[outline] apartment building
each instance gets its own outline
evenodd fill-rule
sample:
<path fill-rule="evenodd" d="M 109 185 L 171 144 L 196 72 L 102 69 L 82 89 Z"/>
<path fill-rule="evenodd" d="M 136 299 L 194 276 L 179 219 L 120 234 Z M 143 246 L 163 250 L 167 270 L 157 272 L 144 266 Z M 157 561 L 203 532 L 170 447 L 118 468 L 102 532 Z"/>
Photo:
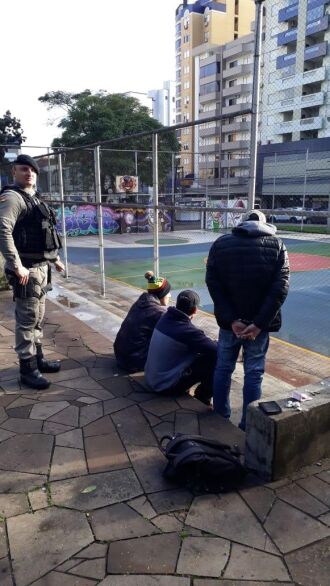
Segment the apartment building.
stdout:
<path fill-rule="evenodd" d="M 264 82 L 262 104 L 262 129 L 261 140 L 262 144 L 278 143 L 328 137 L 330 133 L 330 56 L 329 51 L 330 29 L 329 24 L 330 0 L 277 0 L 267 3 L 266 22 L 266 30 L 264 46 Z"/>
<path fill-rule="evenodd" d="M 149 91 L 148 96 L 152 101 L 152 116 L 158 120 L 164 126 L 171 126 L 176 124 L 176 109 L 175 105 L 176 99 L 176 85 L 174 81 L 167 80 L 163 84 L 163 88 Z"/>
<path fill-rule="evenodd" d="M 249 172 L 250 138 L 253 72 L 254 36 L 251 32 L 212 51 L 202 52 L 201 46 L 195 50 L 195 72 L 196 86 L 200 90 L 196 91 L 195 108 L 195 118 L 203 119 L 215 115 L 229 115 L 222 123 L 210 122 L 200 126 L 196 126 L 194 130 L 198 154 L 195 155 L 195 174 L 202 186 L 207 181 L 208 185 L 221 188 L 227 191 L 229 186 L 231 193 L 242 194 L 247 193 L 247 185 Z"/>
<path fill-rule="evenodd" d="M 192 121 L 199 118 L 199 113 L 196 109 L 196 100 L 199 89 L 199 79 L 196 80 L 196 68 L 195 63 L 196 51 L 201 56 L 217 51 L 217 48 L 250 32 L 255 13 L 255 5 L 254 0 L 197 0 L 191 3 L 186 0 L 178 6 L 176 13 L 176 122 L 179 123 Z M 195 134 L 191 128 L 181 132 L 178 138 L 181 142 L 182 154 L 180 162 L 185 176 L 194 173 L 194 152 L 198 147 L 195 141 Z M 220 78 L 214 80 L 215 85 L 211 85 L 204 90 L 212 94 L 216 94 L 220 85 Z M 215 115 L 216 107 L 209 111 L 210 116 Z M 209 77 L 207 70 L 204 78 Z M 219 72 L 210 73 L 216 76 Z"/>

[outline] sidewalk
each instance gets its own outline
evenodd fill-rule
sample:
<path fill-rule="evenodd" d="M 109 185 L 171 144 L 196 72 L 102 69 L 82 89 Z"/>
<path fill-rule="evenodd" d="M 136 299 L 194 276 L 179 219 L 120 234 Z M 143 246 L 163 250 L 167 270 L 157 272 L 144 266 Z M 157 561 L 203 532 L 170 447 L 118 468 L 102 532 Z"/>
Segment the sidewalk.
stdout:
<path fill-rule="evenodd" d="M 49 357 L 63 359 L 61 372 L 50 376 L 53 385 L 47 390 L 39 393 L 20 386 L 17 379 L 17 359 L 12 347 L 14 342 L 11 293 L 0 293 L 0 342 L 2 361 L 0 380 L 0 586 L 155 586 L 212 586 L 219 583 L 225 586 L 302 584 L 308 586 L 325 586 L 329 584 L 330 560 L 330 459 L 304 469 L 291 478 L 264 486 L 250 475 L 241 491 L 223 495 L 194 496 L 185 490 L 176 489 L 162 478 L 165 461 L 157 443 L 162 435 L 179 431 L 204 435 L 244 446 L 244 434 L 231 423 L 214 414 L 193 398 L 172 399 L 156 397 L 145 389 L 141 375 L 128 376 L 118 370 L 114 361 L 111 340 L 88 325 L 92 302 L 87 300 L 84 307 L 65 308 L 59 301 L 48 301 L 45 346 Z M 80 312 L 84 321 L 74 316 L 70 310 Z M 237 410 L 240 405 L 239 395 L 236 401 Z"/>

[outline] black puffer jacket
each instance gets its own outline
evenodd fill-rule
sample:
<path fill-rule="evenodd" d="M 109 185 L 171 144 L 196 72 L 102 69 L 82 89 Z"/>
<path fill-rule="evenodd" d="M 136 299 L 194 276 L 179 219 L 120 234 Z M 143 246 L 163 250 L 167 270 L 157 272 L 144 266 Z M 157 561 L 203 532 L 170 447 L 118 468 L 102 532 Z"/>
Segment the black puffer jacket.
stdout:
<path fill-rule="evenodd" d="M 280 239 L 275 236 L 276 228 L 263 222 L 246 221 L 233 229 L 231 234 L 225 235 L 217 239 L 211 247 L 207 263 L 206 282 L 214 304 L 214 311 L 219 327 L 229 330 L 233 321 L 237 319 L 241 319 L 252 322 L 264 331 L 278 331 L 281 326 L 281 314 L 280 309 L 288 294 L 289 282 L 289 265 L 287 252 L 285 246 Z"/>
<path fill-rule="evenodd" d="M 160 301 L 157 296 L 147 293 L 143 293 L 130 309 L 119 330 L 114 345 L 114 350 L 117 362 L 120 367 L 131 372 L 143 371 L 146 362 L 151 336 L 158 321 L 167 309 L 159 303 Z"/>

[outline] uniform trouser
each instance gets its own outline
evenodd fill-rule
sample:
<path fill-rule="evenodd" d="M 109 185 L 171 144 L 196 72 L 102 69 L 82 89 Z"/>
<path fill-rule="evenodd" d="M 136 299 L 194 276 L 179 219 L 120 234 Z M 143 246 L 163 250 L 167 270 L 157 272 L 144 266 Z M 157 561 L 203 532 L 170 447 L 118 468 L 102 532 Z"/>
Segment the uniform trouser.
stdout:
<path fill-rule="evenodd" d="M 29 269 L 30 273 L 29 279 L 34 279 L 34 285 L 33 290 L 34 296 L 15 298 L 16 307 L 15 311 L 16 323 L 16 344 L 15 349 L 20 359 L 27 359 L 36 355 L 36 343 L 41 343 L 43 332 L 42 326 L 45 310 L 45 302 L 46 296 L 42 289 L 47 286 L 48 276 L 48 265 L 43 266 L 33 267 Z"/>

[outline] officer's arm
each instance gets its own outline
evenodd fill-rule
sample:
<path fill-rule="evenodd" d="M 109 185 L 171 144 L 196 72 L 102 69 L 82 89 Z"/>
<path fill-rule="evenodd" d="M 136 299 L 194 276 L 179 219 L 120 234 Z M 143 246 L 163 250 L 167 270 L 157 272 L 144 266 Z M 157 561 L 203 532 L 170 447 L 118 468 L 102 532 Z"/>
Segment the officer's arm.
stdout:
<path fill-rule="evenodd" d="M 5 191 L 0 197 L 0 251 L 5 258 L 8 269 L 15 271 L 22 268 L 22 264 L 13 239 L 13 231 L 16 223 L 21 216 L 25 214 L 26 208 L 24 201 L 19 195 L 14 192 Z"/>

